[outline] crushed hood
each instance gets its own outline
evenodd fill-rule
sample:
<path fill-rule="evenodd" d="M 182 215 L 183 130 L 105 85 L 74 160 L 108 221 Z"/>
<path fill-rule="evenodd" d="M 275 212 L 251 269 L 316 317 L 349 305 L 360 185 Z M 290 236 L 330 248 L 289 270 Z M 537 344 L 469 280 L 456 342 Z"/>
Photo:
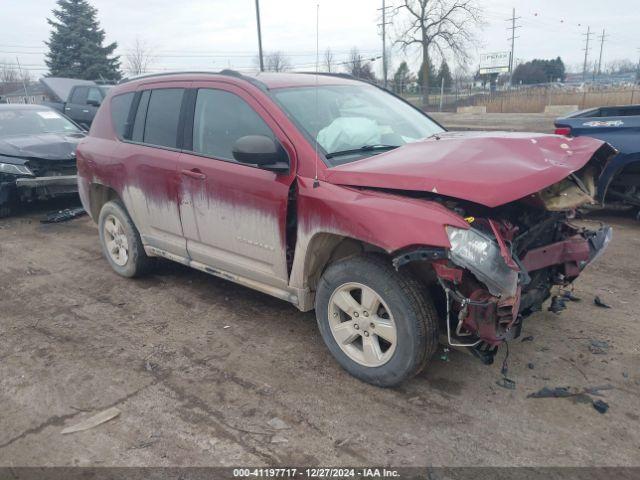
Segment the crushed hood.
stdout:
<path fill-rule="evenodd" d="M 0 138 L 0 156 L 9 157 L 16 157 L 12 163 L 24 163 L 26 159 L 63 160 L 67 160 L 74 159 L 77 145 L 84 136 L 84 134 L 55 134 L 46 134 L 22 136 L 16 136 Z M 8 158 L 4 158 L 3 162 L 7 162 Z"/>
<path fill-rule="evenodd" d="M 477 203 L 490 207 L 496 207 L 525 197 L 558 182 L 585 165 L 605 143 L 589 137 L 570 138 L 553 135 L 526 133 L 489 132 L 446 132 L 399 148 L 327 170 L 326 180 L 333 184 L 378 188 L 431 192 Z"/>

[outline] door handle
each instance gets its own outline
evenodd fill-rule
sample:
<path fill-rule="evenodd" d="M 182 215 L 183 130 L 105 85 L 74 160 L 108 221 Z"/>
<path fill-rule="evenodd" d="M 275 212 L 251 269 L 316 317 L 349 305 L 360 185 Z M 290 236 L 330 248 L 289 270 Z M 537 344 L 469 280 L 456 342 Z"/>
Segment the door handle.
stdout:
<path fill-rule="evenodd" d="M 85 109 L 83 109 L 83 113 L 89 113 L 89 110 Z"/>
<path fill-rule="evenodd" d="M 204 180 L 206 179 L 206 175 L 196 168 L 194 168 L 190 170 L 184 168 L 181 172 L 182 175 L 199 180 Z"/>

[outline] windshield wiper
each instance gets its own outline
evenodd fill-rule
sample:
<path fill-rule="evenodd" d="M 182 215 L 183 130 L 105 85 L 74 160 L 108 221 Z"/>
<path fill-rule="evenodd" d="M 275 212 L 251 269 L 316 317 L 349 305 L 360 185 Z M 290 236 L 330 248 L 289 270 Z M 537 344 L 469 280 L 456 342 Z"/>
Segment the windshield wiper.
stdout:
<path fill-rule="evenodd" d="M 399 147 L 399 145 L 385 145 L 382 144 L 378 145 L 365 145 L 359 148 L 332 152 L 325 155 L 326 158 L 329 159 L 334 157 L 360 153 L 364 152 L 381 151 L 385 151 L 394 149 Z"/>

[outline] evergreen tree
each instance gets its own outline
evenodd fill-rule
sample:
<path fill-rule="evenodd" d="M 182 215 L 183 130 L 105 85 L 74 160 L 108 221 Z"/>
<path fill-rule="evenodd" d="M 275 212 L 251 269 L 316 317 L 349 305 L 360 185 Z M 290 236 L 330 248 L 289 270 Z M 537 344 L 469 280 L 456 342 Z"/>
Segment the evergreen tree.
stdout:
<path fill-rule="evenodd" d="M 435 81 L 437 74 L 433 65 L 432 60 L 428 64 L 428 84 L 431 91 L 435 88 Z M 425 83 L 423 79 L 423 66 L 422 64 L 418 72 L 418 84 L 422 87 Z M 438 86 L 438 92 L 440 87 Z"/>
<path fill-rule="evenodd" d="M 97 17 L 97 10 L 85 0 L 57 0 L 58 8 L 52 12 L 55 18 L 46 20 L 52 28 L 49 41 L 45 42 L 49 48 L 45 62 L 52 76 L 57 76 L 91 80 L 117 80 L 121 78 L 119 57 L 112 54 L 118 46 L 115 42 L 104 46 L 105 31 L 101 29 Z"/>
<path fill-rule="evenodd" d="M 406 90 L 408 84 L 415 80 L 412 76 L 407 65 L 406 61 L 402 61 L 395 73 L 393 79 L 395 92 L 401 94 Z"/>
<path fill-rule="evenodd" d="M 453 82 L 452 75 L 446 60 L 443 59 L 440 66 L 438 73 L 435 79 L 434 86 L 440 89 L 442 84 L 444 78 L 444 88 L 445 92 L 450 90 Z"/>

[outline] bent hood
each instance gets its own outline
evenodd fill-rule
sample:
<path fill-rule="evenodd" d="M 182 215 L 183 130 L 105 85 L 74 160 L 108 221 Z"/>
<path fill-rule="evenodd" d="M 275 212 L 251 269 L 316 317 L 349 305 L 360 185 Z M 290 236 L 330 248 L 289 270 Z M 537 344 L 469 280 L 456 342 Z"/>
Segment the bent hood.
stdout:
<path fill-rule="evenodd" d="M 14 157 L 18 157 L 14 163 L 24 163 L 25 159 L 33 158 L 49 160 L 65 160 L 74 159 L 77 145 L 84 136 L 83 134 L 63 134 L 50 133 L 47 134 L 16 136 L 0 138 L 0 156 Z"/>
<path fill-rule="evenodd" d="M 465 200 L 491 207 L 499 206 L 535 193 L 563 179 L 586 164 L 605 143 L 589 137 L 570 138 L 553 135 L 525 133 L 490 132 L 447 132 L 396 149 L 327 170 L 326 180 L 332 184 L 402 190 L 425 191 Z"/>

